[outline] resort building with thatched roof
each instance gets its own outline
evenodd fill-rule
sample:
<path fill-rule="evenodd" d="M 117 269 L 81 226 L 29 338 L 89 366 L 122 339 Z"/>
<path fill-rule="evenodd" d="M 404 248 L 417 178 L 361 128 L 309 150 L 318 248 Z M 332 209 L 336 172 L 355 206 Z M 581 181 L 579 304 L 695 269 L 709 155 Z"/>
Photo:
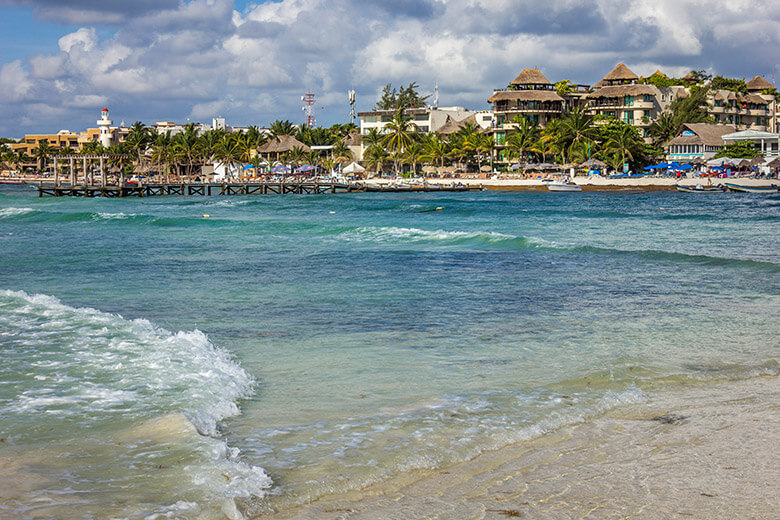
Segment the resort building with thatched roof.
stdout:
<path fill-rule="evenodd" d="M 756 76 L 747 83 L 747 93 L 745 94 L 723 89 L 712 90 L 708 95 L 709 113 L 716 123 L 733 124 L 739 130 L 752 130 L 760 132 L 777 132 L 777 104 L 775 95 L 764 92 L 774 91 L 775 87 L 760 76 Z"/>
<path fill-rule="evenodd" d="M 660 88 L 651 84 L 638 84 L 639 77 L 624 64 L 620 62 L 616 67 L 594 86 L 594 91 L 585 95 L 586 109 L 589 114 L 607 116 L 619 120 L 636 127 L 640 130 L 642 136 L 647 138 L 650 125 L 677 97 L 686 95 L 684 87 L 674 87 Z"/>
<path fill-rule="evenodd" d="M 274 137 L 262 145 L 257 148 L 257 153 L 270 164 L 282 160 L 282 156 L 286 153 L 290 152 L 297 148 L 307 152 L 311 150 L 308 146 L 301 142 L 291 135 L 282 135 Z"/>
<path fill-rule="evenodd" d="M 512 81 L 506 89 L 495 90 L 487 102 L 493 104 L 493 112 L 495 116 L 495 127 L 501 129 L 511 129 L 515 117 L 522 117 L 541 126 L 545 126 L 551 120 L 561 117 L 567 107 L 566 99 L 556 93 L 554 86 L 538 69 L 525 69 Z"/>
<path fill-rule="evenodd" d="M 723 136 L 736 132 L 736 128 L 732 125 L 697 123 L 688 123 L 682 125 L 676 136 L 665 145 L 666 160 L 687 163 L 706 161 L 710 159 L 725 146 Z"/>

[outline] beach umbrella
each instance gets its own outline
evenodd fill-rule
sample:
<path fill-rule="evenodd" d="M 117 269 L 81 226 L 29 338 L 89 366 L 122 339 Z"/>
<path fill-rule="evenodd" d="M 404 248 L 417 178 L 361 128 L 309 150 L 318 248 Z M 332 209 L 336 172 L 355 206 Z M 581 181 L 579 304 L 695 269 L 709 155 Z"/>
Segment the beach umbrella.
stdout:
<path fill-rule="evenodd" d="M 656 167 L 655 165 L 650 165 L 643 168 L 645 169 L 643 170 L 648 171 L 656 169 Z"/>
<path fill-rule="evenodd" d="M 662 162 L 657 165 L 656 166 L 657 169 L 665 169 L 670 167 L 670 164 L 669 164 L 665 162 Z"/>
<path fill-rule="evenodd" d="M 309 172 L 316 169 L 316 167 L 312 165 L 306 164 L 295 169 L 296 174 L 297 173 L 302 173 Z"/>
<path fill-rule="evenodd" d="M 693 168 L 694 167 L 690 164 L 685 164 L 681 165 L 676 169 L 681 170 L 689 170 Z"/>
<path fill-rule="evenodd" d="M 279 173 L 283 173 L 285 174 L 289 172 L 289 168 L 283 165 L 278 165 L 271 169 L 271 172 L 279 174 Z"/>

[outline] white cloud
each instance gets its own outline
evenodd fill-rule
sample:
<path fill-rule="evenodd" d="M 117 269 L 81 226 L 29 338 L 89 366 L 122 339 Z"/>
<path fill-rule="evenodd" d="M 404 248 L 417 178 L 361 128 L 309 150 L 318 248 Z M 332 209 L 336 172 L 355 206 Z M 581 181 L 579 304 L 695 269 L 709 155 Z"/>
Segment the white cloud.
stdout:
<path fill-rule="evenodd" d="M 537 67 L 552 81 L 570 79 L 579 83 L 595 83 L 621 61 L 642 75 L 660 69 L 670 75 L 680 75 L 694 68 L 732 76 L 770 75 L 777 67 L 776 50 L 780 43 L 780 15 L 770 0 L 551 0 L 543 4 L 535 0 L 285 0 L 261 3 L 238 13 L 231 0 L 141 0 L 108 6 L 93 0 L 74 0 L 64 7 L 56 0 L 0 0 L 7 5 L 30 5 L 40 17 L 80 24 L 78 29 L 63 35 L 49 54 L 26 57 L 0 65 L 0 111 L 6 128 L 15 133 L 90 122 L 101 105 L 107 105 L 124 119 L 151 122 L 161 119 L 209 118 L 221 114 L 234 124 L 267 124 L 277 118 L 301 122 L 300 97 L 309 88 L 317 95 L 316 117 L 322 125 L 345 121 L 347 112 L 346 90 L 357 89 L 359 110 L 371 109 L 381 88 L 389 82 L 396 86 L 417 82 L 422 94 L 430 94 L 438 80 L 441 104 L 483 109 L 493 89 L 508 84 L 522 68 Z M 115 32 L 106 32 L 106 24 L 115 23 Z M 102 11 L 105 23 L 93 25 Z M 37 128 L 21 128 L 31 120 Z M 54 116 L 66 118 L 57 125 Z M 56 107 L 46 115 L 45 106 Z"/>

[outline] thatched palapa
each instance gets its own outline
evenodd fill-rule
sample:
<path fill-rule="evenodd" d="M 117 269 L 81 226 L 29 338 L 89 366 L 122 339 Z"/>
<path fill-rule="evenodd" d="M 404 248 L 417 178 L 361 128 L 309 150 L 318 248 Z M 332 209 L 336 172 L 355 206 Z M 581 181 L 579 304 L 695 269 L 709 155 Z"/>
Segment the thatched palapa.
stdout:
<path fill-rule="evenodd" d="M 468 123 L 471 123 L 476 126 L 482 131 L 478 124 L 476 119 L 476 115 L 472 115 L 460 121 L 455 121 L 452 117 L 448 115 L 444 124 L 436 132 L 442 135 L 451 135 L 456 133 Z"/>
<path fill-rule="evenodd" d="M 587 94 L 586 98 L 590 99 L 601 98 L 611 98 L 620 97 L 628 95 L 634 96 L 647 95 L 656 95 L 656 89 L 650 85 L 612 85 L 602 87 L 595 91 Z"/>
<path fill-rule="evenodd" d="M 524 69 L 511 83 L 511 85 L 551 85 L 551 82 L 537 69 Z"/>
<path fill-rule="evenodd" d="M 499 91 L 494 93 L 487 101 L 489 103 L 494 103 L 498 101 L 542 101 L 540 102 L 551 101 L 563 102 L 565 100 L 554 91 L 550 90 L 513 90 L 509 91 Z"/>
<path fill-rule="evenodd" d="M 623 63 L 619 63 L 614 69 L 603 78 L 599 83 L 606 86 L 626 82 L 636 81 L 639 77 L 634 73 Z"/>
<path fill-rule="evenodd" d="M 758 91 L 776 88 L 772 84 L 760 76 L 756 76 L 747 83 L 747 87 L 748 91 Z"/>

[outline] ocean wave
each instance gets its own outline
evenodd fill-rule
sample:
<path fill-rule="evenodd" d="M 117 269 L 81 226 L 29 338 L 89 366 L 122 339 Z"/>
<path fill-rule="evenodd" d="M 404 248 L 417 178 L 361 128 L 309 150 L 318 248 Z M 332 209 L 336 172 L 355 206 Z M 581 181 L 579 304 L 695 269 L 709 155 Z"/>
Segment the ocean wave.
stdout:
<path fill-rule="evenodd" d="M 12 331 L 3 334 L 4 362 L 0 369 L 0 382 L 13 382 L 12 386 L 1 387 L 0 416 L 5 439 L 13 444 L 64 441 L 68 435 L 113 437 L 131 453 L 117 454 L 116 471 L 123 467 L 131 476 L 136 469 L 135 457 L 162 457 L 171 445 L 181 445 L 181 449 L 200 451 L 200 461 L 178 468 L 195 484 L 203 487 L 202 495 L 221 500 L 252 495 L 261 496 L 272 483 L 262 468 L 242 461 L 238 449 L 229 447 L 220 434 L 219 422 L 240 413 L 238 401 L 254 394 L 254 379 L 224 350 L 214 345 L 204 333 L 199 330 L 171 332 L 143 319 L 128 320 L 119 315 L 84 307 L 72 307 L 49 295 L 3 290 L 0 294 L 0 331 Z M 141 448 L 142 454 L 132 454 L 133 446 L 140 446 L 161 435 L 170 436 L 149 448 Z M 124 465 L 118 461 L 122 456 L 130 460 Z"/>
<path fill-rule="evenodd" d="M 343 230 L 339 233 L 339 239 L 350 241 L 358 241 L 384 243 L 427 244 L 450 246 L 476 246 L 502 248 L 517 248 L 521 249 L 537 247 L 541 242 L 529 238 L 494 232 L 470 232 L 438 230 L 427 230 L 415 228 L 394 227 L 360 227 Z"/>
<path fill-rule="evenodd" d="M 36 211 L 32 208 L 20 207 L 10 207 L 6 208 L 0 208 L 0 218 L 9 217 L 16 217 L 22 215 L 27 215 Z"/>

